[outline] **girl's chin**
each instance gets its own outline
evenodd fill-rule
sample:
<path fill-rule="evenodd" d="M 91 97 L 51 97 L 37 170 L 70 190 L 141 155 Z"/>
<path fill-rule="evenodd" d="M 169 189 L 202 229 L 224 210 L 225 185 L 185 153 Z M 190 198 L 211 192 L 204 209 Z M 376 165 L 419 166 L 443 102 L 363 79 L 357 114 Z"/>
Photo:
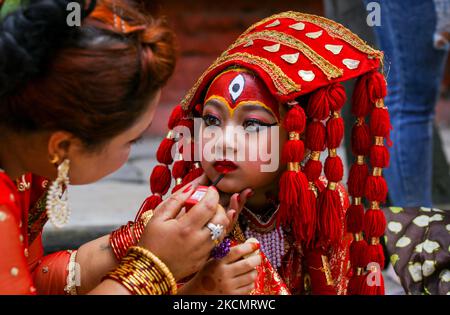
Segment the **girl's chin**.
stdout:
<path fill-rule="evenodd" d="M 219 190 L 225 193 L 234 193 L 243 191 L 243 190 L 249 186 L 243 186 L 243 182 L 233 178 L 234 179 L 228 178 L 225 176 L 216 186 Z"/>

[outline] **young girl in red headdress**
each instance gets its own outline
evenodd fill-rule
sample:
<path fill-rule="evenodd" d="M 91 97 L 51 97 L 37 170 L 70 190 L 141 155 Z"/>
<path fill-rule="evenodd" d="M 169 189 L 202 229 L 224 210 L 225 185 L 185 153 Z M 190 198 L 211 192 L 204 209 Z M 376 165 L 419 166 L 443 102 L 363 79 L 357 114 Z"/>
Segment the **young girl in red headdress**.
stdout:
<path fill-rule="evenodd" d="M 383 251 L 379 241 L 387 224 L 379 205 L 385 201 L 387 189 L 381 170 L 387 166 L 389 157 L 384 140 L 389 144 L 389 115 L 383 103 L 386 87 L 383 75 L 377 71 L 381 65 L 382 53 L 373 49 L 341 25 L 321 17 L 294 12 L 286 12 L 265 19 L 252 26 L 237 39 L 205 72 L 173 113 L 169 121 L 171 131 L 158 150 L 158 165 L 152 175 L 152 189 L 157 193 L 171 181 L 156 181 L 157 175 L 174 162 L 171 154 L 176 146 L 180 153 L 172 167 L 172 175 L 176 180 L 175 190 L 204 172 L 212 182 L 223 172 L 225 177 L 216 185 L 224 201 L 230 199 L 232 204 L 239 204 L 238 191 L 250 192 L 233 230 L 229 234 L 232 244 L 256 239 L 259 244 L 262 262 L 256 273 L 248 273 L 246 278 L 236 281 L 236 274 L 230 273 L 230 265 L 238 263 L 241 255 L 233 251 L 221 260 L 212 260 L 183 287 L 184 293 L 235 293 L 244 288 L 254 294 L 384 294 L 384 287 L 381 272 L 384 261 Z M 345 91 L 340 82 L 358 77 L 353 97 L 352 112 L 356 119 L 352 132 L 352 147 L 356 160 L 349 171 L 348 194 L 343 184 L 343 164 L 336 152 L 342 141 L 344 129 L 340 111 L 346 100 Z M 194 135 L 193 143 L 181 140 L 179 128 Z M 158 196 L 151 196 L 143 208 L 153 208 Z M 195 127 L 194 118 L 202 119 L 200 134 Z M 219 135 L 211 138 L 210 128 L 215 128 Z M 321 160 L 320 155 L 327 148 L 328 156 Z M 364 213 L 364 196 L 370 208 Z M 269 160 L 262 158 L 261 152 L 269 153 Z M 188 154 L 192 145 L 197 154 Z M 256 277 L 252 287 L 247 284 Z M 240 129 L 238 136 L 231 131 Z"/>

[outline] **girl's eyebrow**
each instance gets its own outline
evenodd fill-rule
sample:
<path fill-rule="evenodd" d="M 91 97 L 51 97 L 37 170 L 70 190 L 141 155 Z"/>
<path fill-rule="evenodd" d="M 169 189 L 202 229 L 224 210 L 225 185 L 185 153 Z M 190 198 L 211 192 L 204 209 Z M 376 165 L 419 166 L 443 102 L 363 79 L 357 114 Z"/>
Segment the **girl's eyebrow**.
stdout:
<path fill-rule="evenodd" d="M 204 106 L 204 109 L 207 106 L 211 106 L 215 107 L 220 110 L 224 110 L 226 105 L 224 104 L 219 100 L 213 98 L 209 100 L 208 101 Z"/>
<path fill-rule="evenodd" d="M 278 120 L 274 114 L 274 113 L 269 110 L 268 109 L 256 104 L 252 104 L 250 101 L 248 104 L 244 104 L 240 106 L 239 105 L 239 110 L 244 111 L 246 111 L 261 110 L 265 112 L 275 119 L 277 122 Z"/>

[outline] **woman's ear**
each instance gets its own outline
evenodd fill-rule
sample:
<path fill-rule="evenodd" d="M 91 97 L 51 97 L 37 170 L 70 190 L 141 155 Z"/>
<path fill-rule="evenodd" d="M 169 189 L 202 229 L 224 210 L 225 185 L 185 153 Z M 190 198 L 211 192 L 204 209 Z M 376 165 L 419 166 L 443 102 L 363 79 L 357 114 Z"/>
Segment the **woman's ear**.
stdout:
<path fill-rule="evenodd" d="M 48 141 L 48 146 L 49 160 L 53 160 L 57 155 L 59 163 L 60 162 L 67 158 L 69 154 L 69 150 L 76 146 L 80 145 L 80 141 L 70 133 L 65 131 L 55 131 L 50 134 Z"/>

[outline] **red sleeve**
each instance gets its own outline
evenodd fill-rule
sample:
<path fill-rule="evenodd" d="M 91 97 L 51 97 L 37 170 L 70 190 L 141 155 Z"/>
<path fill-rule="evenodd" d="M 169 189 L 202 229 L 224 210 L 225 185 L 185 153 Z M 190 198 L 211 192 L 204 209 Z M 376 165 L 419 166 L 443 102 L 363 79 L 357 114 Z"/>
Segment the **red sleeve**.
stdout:
<path fill-rule="evenodd" d="M 23 242 L 24 238 L 19 227 L 19 223 L 9 207 L 0 204 L 0 289 L 0 294 L 35 294 L 35 289 L 32 282 L 32 278 L 28 266 L 24 251 L 25 249 Z"/>
<path fill-rule="evenodd" d="M 70 282 L 68 278 L 69 272 L 69 263 L 72 255 L 72 251 L 60 251 L 43 257 L 40 263 L 33 272 L 33 277 L 36 288 L 39 295 L 64 295 L 70 293 L 65 290 L 68 290 L 67 285 Z"/>

